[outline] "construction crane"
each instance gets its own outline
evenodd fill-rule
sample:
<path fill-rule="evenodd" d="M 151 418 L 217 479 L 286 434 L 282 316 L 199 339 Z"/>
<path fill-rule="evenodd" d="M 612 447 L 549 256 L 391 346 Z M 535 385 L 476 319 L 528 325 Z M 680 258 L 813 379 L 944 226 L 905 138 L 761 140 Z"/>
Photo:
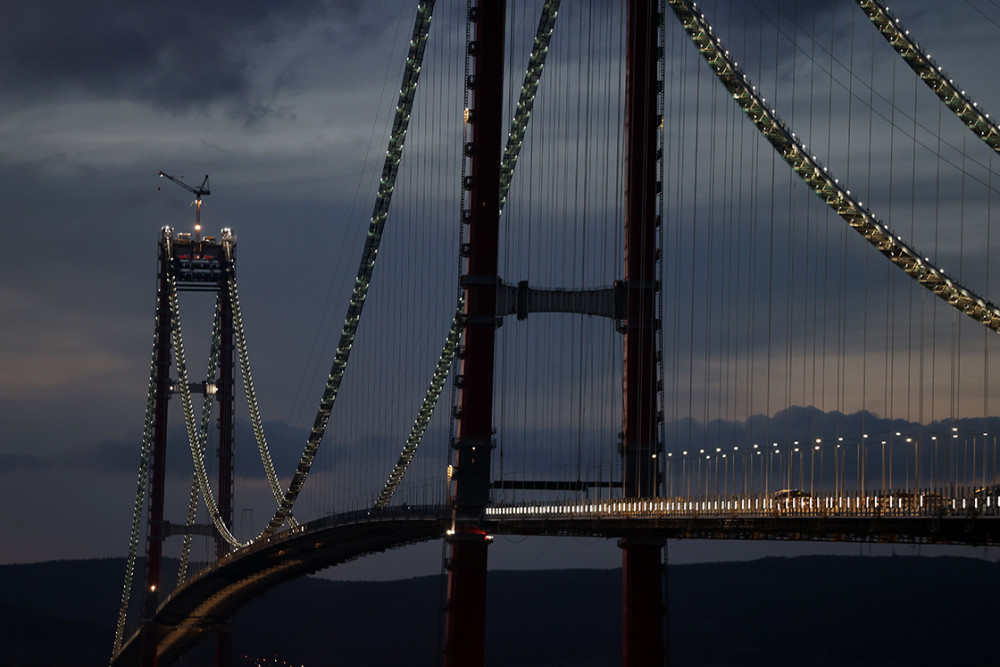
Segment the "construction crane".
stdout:
<path fill-rule="evenodd" d="M 196 195 L 195 204 L 196 209 L 195 232 L 195 242 L 199 242 L 201 228 L 200 219 L 201 197 L 210 195 L 209 184 L 209 175 L 206 174 L 202 183 L 197 189 L 193 188 L 177 178 L 160 170 L 158 173 L 160 177 L 164 177 Z"/>

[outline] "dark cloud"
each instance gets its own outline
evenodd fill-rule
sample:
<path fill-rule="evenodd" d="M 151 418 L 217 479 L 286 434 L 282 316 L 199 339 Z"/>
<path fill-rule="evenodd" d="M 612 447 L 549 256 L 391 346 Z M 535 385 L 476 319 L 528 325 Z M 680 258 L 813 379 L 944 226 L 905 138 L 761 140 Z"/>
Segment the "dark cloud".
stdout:
<path fill-rule="evenodd" d="M 342 22 L 357 16 L 360 3 L 314 0 L 286 5 L 263 2 L 241 3 L 237 5 L 189 2 L 132 4 L 55 2 L 19 3 L 7 7 L 0 29 L 0 82 L 9 98 L 34 99 L 72 94 L 138 101 L 179 112 L 222 100 L 247 108 L 248 117 L 260 117 L 264 104 L 262 92 L 254 89 L 252 50 L 273 43 L 310 22 L 332 15 Z"/>
<path fill-rule="evenodd" d="M 0 470 L 8 472 L 17 472 L 25 470 L 36 470 L 51 467 L 51 462 L 48 457 L 44 458 L 36 456 L 18 453 L 4 452 L 0 452 Z"/>

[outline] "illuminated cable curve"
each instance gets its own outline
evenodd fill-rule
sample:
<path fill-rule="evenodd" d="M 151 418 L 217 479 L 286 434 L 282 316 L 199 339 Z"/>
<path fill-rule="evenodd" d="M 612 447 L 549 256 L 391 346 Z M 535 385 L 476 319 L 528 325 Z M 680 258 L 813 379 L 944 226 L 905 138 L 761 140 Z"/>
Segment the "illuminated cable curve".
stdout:
<path fill-rule="evenodd" d="M 380 182 L 358 271 L 341 335 L 313 426 L 295 472 L 274 516 L 254 541 L 273 535 L 288 518 L 308 475 L 326 430 L 358 327 L 389 208 L 402 153 L 429 30 L 434 4 L 433 0 L 421 0 L 418 5 L 403 78 Z"/>
<path fill-rule="evenodd" d="M 159 342 L 159 327 L 154 332 L 153 350 L 151 364 L 139 467 L 136 486 L 136 497 L 130 531 L 129 550 L 126 562 L 126 570 L 113 647 L 113 656 L 117 654 L 121 648 L 132 586 L 142 514 L 145 498 L 152 445 L 157 371 L 157 349 Z"/>
<path fill-rule="evenodd" d="M 217 294 L 216 304 L 213 319 L 212 334 L 208 365 L 206 373 L 206 388 L 213 379 L 218 362 L 221 319 L 221 300 Z M 214 395 L 206 390 L 202 406 L 202 419 L 198 435 L 199 439 L 198 445 L 201 457 L 205 455 L 212 406 Z M 193 533 L 189 530 L 184 533 L 177 578 L 178 586 L 182 583 L 186 577 L 193 537 Z M 198 500 L 200 493 L 197 477 L 193 475 L 186 522 L 188 528 L 194 525 L 197 515 Z"/>
<path fill-rule="evenodd" d="M 233 309 L 233 322 L 243 381 L 248 403 L 252 425 L 260 456 L 272 494 L 279 506 L 283 496 L 283 490 L 278 480 L 272 458 L 269 451 L 263 427 L 262 420 L 253 382 L 246 340 L 235 275 L 230 275 L 228 283 Z M 286 520 L 290 527 L 295 527 L 299 524 L 290 513 Z"/>
<path fill-rule="evenodd" d="M 866 209 L 828 171 L 786 127 L 751 84 L 747 75 L 740 70 L 694 3 L 687 0 L 667 0 L 691 39 L 708 62 L 717 76 L 760 132 L 800 177 L 843 219 L 886 257 L 924 287 L 976 321 L 996 332 L 1000 332 L 1000 309 L 950 277 L 911 247 Z"/>
<path fill-rule="evenodd" d="M 899 19 L 894 17 L 887 7 L 878 0 L 855 0 L 886 40 L 911 68 L 959 119 L 996 152 L 1000 153 L 1000 129 L 966 92 L 960 89 L 917 43 L 902 26 Z"/>
<path fill-rule="evenodd" d="M 204 459 L 203 452 L 199 452 L 199 442 L 186 364 L 186 358 L 181 327 L 176 281 L 176 277 L 171 269 L 171 262 L 167 261 L 166 265 L 173 345 L 178 378 L 177 387 L 180 393 L 186 430 L 195 470 L 196 480 L 213 523 L 218 533 L 226 542 L 235 547 L 241 547 L 250 544 L 241 542 L 236 538 L 225 524 L 209 484 Z"/>

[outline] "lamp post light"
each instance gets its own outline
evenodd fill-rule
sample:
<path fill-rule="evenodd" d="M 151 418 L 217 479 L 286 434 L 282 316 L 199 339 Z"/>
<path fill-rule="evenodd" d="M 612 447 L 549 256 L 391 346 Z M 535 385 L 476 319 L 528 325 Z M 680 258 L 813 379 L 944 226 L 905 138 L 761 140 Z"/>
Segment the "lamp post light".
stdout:
<path fill-rule="evenodd" d="M 867 498 L 867 440 L 870 436 L 866 433 L 863 433 L 861 442 L 859 446 L 861 449 L 861 468 L 862 472 L 861 477 L 861 495 Z"/>
<path fill-rule="evenodd" d="M 753 471 L 754 457 L 760 454 L 758 444 L 754 443 L 752 447 L 752 451 L 750 457 L 749 465 L 749 469 L 751 488 L 754 488 Z"/>
<path fill-rule="evenodd" d="M 952 434 L 953 444 L 951 450 L 951 476 L 950 474 L 951 482 L 951 495 L 954 496 L 957 483 L 957 462 L 954 460 L 957 455 L 957 442 L 953 442 L 959 438 L 958 427 L 954 426 L 952 428 Z"/>
<path fill-rule="evenodd" d="M 705 499 L 707 500 L 711 497 L 709 493 L 710 487 L 708 483 L 712 476 L 712 458 L 711 454 L 705 454 L 705 460 L 709 462 L 705 464 Z M 718 482 L 718 476 L 716 476 L 716 482 Z M 717 466 L 715 470 L 719 470 Z"/>
<path fill-rule="evenodd" d="M 893 440 L 890 436 L 889 443 L 889 485 L 890 489 L 894 488 L 893 479 Z M 901 432 L 895 432 L 895 437 L 898 438 L 901 436 Z"/>
<path fill-rule="evenodd" d="M 799 452 L 799 440 L 793 440 L 793 446 L 790 450 L 789 459 L 788 484 L 788 489 L 795 488 L 802 488 L 801 479 L 802 472 L 801 465 L 801 456 L 800 459 L 800 484 L 796 487 L 794 484 L 794 453 Z"/>
<path fill-rule="evenodd" d="M 685 500 L 690 500 L 690 480 L 687 474 L 686 469 L 688 451 L 685 450 L 681 452 L 683 457 L 682 462 L 682 479 L 684 483 L 683 491 L 684 491 Z"/>
<path fill-rule="evenodd" d="M 772 449 L 768 458 L 768 474 L 769 476 L 772 466 L 771 461 L 773 461 L 773 458 L 776 454 L 778 457 L 778 470 L 777 472 L 780 476 L 781 468 L 780 470 L 781 461 L 780 456 L 781 452 L 777 449 Z M 769 488 L 767 484 L 766 485 L 765 493 L 769 493 Z"/>
<path fill-rule="evenodd" d="M 817 445 L 820 452 L 820 490 L 822 494 L 824 485 L 824 450 L 822 447 L 822 442 L 820 438 L 817 438 Z"/>
<path fill-rule="evenodd" d="M 816 439 L 817 444 L 812 448 L 811 453 L 810 476 L 810 496 L 814 496 L 815 488 L 814 481 L 815 483 L 815 455 L 816 451 L 820 450 L 820 439 Z"/>
<path fill-rule="evenodd" d="M 996 486 L 997 468 L 997 455 L 996 451 L 997 437 L 995 433 L 993 437 L 992 448 L 992 468 L 991 485 L 995 487 Z"/>
<path fill-rule="evenodd" d="M 986 434 L 987 433 L 983 432 L 983 488 L 986 488 Z"/>
<path fill-rule="evenodd" d="M 983 457 L 982 485 L 985 489 L 987 482 L 986 483 L 987 474 L 987 440 L 988 434 L 985 432 L 983 432 L 983 443 L 982 447 Z"/>
<path fill-rule="evenodd" d="M 672 498 L 674 495 L 674 480 L 672 474 L 671 468 L 671 464 L 673 453 L 668 451 L 667 455 L 666 468 L 666 476 L 668 481 L 667 496 Z"/>
<path fill-rule="evenodd" d="M 715 450 L 716 454 L 715 455 L 714 491 L 714 494 L 717 498 L 719 495 L 718 472 L 719 463 L 719 459 L 721 451 L 721 447 L 716 447 Z"/>
<path fill-rule="evenodd" d="M 882 439 L 881 444 L 881 495 L 884 496 L 886 488 L 885 453 L 886 445 L 887 441 Z"/>
<path fill-rule="evenodd" d="M 799 483 L 797 488 L 801 489 L 804 485 L 804 481 L 803 458 L 802 453 L 799 447 L 795 446 L 792 454 L 790 454 L 790 458 L 794 459 L 794 453 L 800 453 L 799 472 L 800 472 L 799 479 Z M 794 441 L 797 446 L 798 441 Z M 791 480 L 791 472 L 790 474 L 790 482 Z"/>
<path fill-rule="evenodd" d="M 736 474 L 737 458 L 739 450 L 739 446 L 733 446 L 733 490 L 735 493 L 736 487 Z M 743 480 L 742 491 L 743 495 L 746 495 L 748 487 L 747 467 L 745 461 L 744 463 L 742 473 Z"/>
<path fill-rule="evenodd" d="M 706 470 L 704 476 L 702 474 L 702 460 L 706 460 L 710 457 L 704 453 L 704 449 L 699 449 L 699 463 L 698 486 L 698 492 L 702 497 L 703 501 L 707 497 L 708 491 L 708 481 L 709 476 L 708 471 L 708 463 L 704 464 Z"/>
<path fill-rule="evenodd" d="M 909 436 L 905 438 L 905 442 L 914 444 L 915 463 L 914 466 L 914 497 L 916 497 L 919 487 L 919 440 Z"/>
<path fill-rule="evenodd" d="M 937 437 L 935 434 L 931 438 L 934 448 L 934 459 L 932 465 L 932 483 L 934 492 L 938 494 L 937 485 L 937 462 L 938 458 Z"/>
<path fill-rule="evenodd" d="M 842 494 L 842 491 L 840 483 L 841 476 L 840 475 L 840 454 L 841 444 L 839 443 L 835 445 L 834 453 L 834 478 L 835 476 L 834 484 L 834 495 L 839 498 Z"/>
<path fill-rule="evenodd" d="M 837 455 L 840 460 L 839 471 L 839 486 L 841 495 L 845 493 L 845 487 L 844 480 L 846 472 L 846 449 L 844 446 L 844 436 L 838 436 L 837 440 L 836 451 Z"/>
<path fill-rule="evenodd" d="M 722 456 L 722 495 L 727 498 L 729 497 L 729 459 L 727 459 L 725 453 Z M 736 486 L 736 480 L 733 480 L 733 486 Z M 717 463 L 715 467 L 719 467 Z"/>

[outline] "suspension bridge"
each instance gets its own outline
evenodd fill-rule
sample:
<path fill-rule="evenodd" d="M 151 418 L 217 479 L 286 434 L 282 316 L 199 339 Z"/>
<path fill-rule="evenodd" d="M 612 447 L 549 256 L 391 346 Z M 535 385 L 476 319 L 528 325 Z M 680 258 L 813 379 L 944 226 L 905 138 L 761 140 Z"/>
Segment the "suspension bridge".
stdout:
<path fill-rule="evenodd" d="M 250 366 L 249 345 L 236 279 L 237 234 L 201 235 L 199 190 L 199 218 L 195 236 L 164 227 L 159 240 L 156 321 L 127 567 L 111 665 L 166 665 L 210 633 L 216 636 L 218 665 L 232 664 L 229 619 L 243 603 L 283 581 L 399 545 L 444 539 L 447 578 L 441 650 L 447 666 L 484 663 L 487 553 L 494 535 L 596 536 L 619 539 L 623 561 L 623 664 L 664 664 L 662 577 L 666 539 L 703 538 L 978 544 L 1000 543 L 993 347 L 1000 310 L 989 301 L 993 167 L 1000 131 L 973 93 L 951 78 L 894 14 L 876 0 L 839 3 L 829 10 L 682 0 L 523 5 L 483 0 L 458 7 L 422 0 L 417 5 L 395 108 L 374 175 L 375 203 L 361 239 L 362 254 L 314 419 L 296 461 L 269 441 Z M 181 293 L 215 295 L 204 380 L 191 381 L 181 322 Z M 168 425 L 184 434 L 191 457 L 193 484 L 181 494 L 166 482 Z M 249 424 L 264 474 L 234 463 L 237 422 Z M 180 562 L 175 584 L 163 573 L 164 548 L 174 548 Z M 145 572 L 136 568 L 145 533 Z M 195 537 L 210 545 L 199 557 Z"/>

